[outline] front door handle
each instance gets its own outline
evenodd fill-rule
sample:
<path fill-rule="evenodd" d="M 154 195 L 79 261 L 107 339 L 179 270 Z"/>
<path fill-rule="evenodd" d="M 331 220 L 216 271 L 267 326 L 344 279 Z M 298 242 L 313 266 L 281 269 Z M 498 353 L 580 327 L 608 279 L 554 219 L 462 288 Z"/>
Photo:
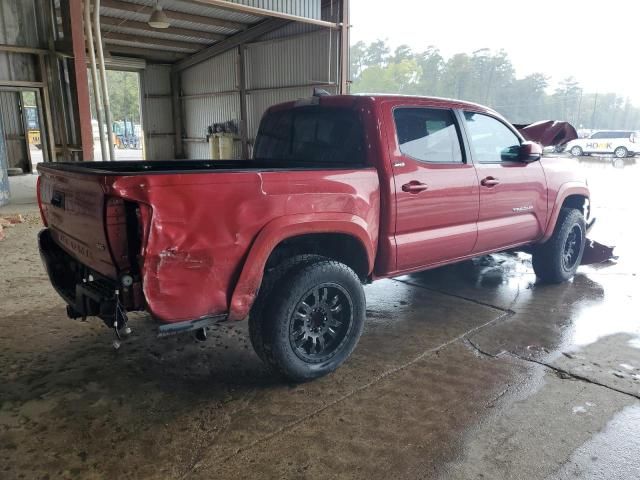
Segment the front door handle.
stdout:
<path fill-rule="evenodd" d="M 487 187 L 492 187 L 498 185 L 500 182 L 495 178 L 491 176 L 488 176 L 481 181 L 481 185 Z"/>
<path fill-rule="evenodd" d="M 402 189 L 404 192 L 411 193 L 418 193 L 420 192 L 428 189 L 428 186 L 426 184 L 416 181 L 412 181 L 408 183 L 403 185 L 402 184 Z"/>

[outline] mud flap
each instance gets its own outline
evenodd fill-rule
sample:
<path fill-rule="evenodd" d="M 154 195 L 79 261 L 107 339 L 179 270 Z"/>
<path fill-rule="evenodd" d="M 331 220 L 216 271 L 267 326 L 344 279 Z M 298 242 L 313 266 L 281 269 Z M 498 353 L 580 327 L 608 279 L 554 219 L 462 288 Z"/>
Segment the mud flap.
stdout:
<path fill-rule="evenodd" d="M 589 265 L 603 263 L 612 260 L 616 260 L 619 258 L 613 254 L 614 247 L 607 246 L 593 240 L 586 239 L 586 242 L 582 259 L 581 265 Z"/>

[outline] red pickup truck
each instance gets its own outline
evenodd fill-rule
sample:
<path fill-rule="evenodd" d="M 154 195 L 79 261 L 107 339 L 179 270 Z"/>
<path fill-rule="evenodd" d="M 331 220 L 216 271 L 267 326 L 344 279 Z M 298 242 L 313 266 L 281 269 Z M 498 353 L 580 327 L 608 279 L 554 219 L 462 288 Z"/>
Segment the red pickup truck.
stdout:
<path fill-rule="evenodd" d="M 251 341 L 258 355 L 278 371 L 294 380 L 309 380 L 334 370 L 351 354 L 361 334 L 365 315 L 364 283 L 457 262 L 477 256 L 509 249 L 526 249 L 533 254 L 533 268 L 542 281 L 561 282 L 573 276 L 584 252 L 590 194 L 584 178 L 561 158 L 542 158 L 539 145 L 525 141 L 518 131 L 495 111 L 476 104 L 444 99 L 394 96 L 324 96 L 274 106 L 264 114 L 250 159 L 226 161 L 193 160 L 39 164 L 38 197 L 45 229 L 39 235 L 40 251 L 52 283 L 67 304 L 70 318 L 98 316 L 118 333 L 125 325 L 128 311 L 145 310 L 159 322 L 159 336 L 190 330 L 204 332 L 211 323 L 249 319 Z"/>

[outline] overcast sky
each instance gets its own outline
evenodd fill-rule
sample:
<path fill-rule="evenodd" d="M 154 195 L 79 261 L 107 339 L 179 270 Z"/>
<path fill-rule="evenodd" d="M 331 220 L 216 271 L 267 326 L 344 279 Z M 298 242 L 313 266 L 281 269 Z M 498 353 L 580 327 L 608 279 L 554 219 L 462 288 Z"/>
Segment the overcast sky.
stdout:
<path fill-rule="evenodd" d="M 481 48 L 505 49 L 512 61 L 518 78 L 534 72 L 541 72 L 551 77 L 552 85 L 572 74 L 588 92 L 611 92 L 630 97 L 636 106 L 640 106 L 640 0 L 579 1 L 575 0 L 538 0 L 526 2 L 502 0 L 351 0 L 351 42 L 370 42 L 379 38 L 386 39 L 393 48 L 404 43 L 419 51 L 431 45 L 437 46 L 446 57 L 459 52 L 470 53 Z"/>

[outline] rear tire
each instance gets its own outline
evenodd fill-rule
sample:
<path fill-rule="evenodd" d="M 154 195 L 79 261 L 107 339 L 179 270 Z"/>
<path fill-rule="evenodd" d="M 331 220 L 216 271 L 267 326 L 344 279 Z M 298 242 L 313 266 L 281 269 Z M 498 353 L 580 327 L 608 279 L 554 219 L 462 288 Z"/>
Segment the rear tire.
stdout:
<path fill-rule="evenodd" d="M 290 380 L 297 382 L 303 382 L 323 376 L 337 369 L 352 353 L 362 333 L 366 308 L 365 296 L 360 280 L 353 270 L 341 263 L 329 260 L 314 261 L 297 270 L 289 270 L 278 285 L 272 289 L 263 315 L 260 334 L 262 355 L 269 366 Z"/>
<path fill-rule="evenodd" d="M 585 246 L 586 224 L 583 214 L 578 210 L 571 208 L 562 208 L 559 215 L 553 235 L 544 243 L 534 247 L 532 260 L 534 272 L 544 283 L 560 283 L 568 280 L 573 277 L 581 261 Z"/>
<path fill-rule="evenodd" d="M 262 326 L 264 322 L 265 315 L 273 291 L 286 275 L 291 275 L 309 264 L 328 259 L 320 255 L 312 254 L 305 254 L 303 255 L 297 255 L 284 260 L 275 267 L 265 273 L 258 295 L 251 309 L 249 317 L 249 328 L 250 340 L 254 350 L 260 359 L 265 362 L 263 332 Z"/>
<path fill-rule="evenodd" d="M 583 155 L 583 151 L 581 147 L 577 146 L 575 146 L 570 149 L 571 156 L 581 156 Z"/>
<path fill-rule="evenodd" d="M 624 147 L 620 146 L 622 147 L 617 147 L 614 151 L 614 155 L 618 158 L 625 158 L 627 157 L 629 153 L 626 147 Z"/>

